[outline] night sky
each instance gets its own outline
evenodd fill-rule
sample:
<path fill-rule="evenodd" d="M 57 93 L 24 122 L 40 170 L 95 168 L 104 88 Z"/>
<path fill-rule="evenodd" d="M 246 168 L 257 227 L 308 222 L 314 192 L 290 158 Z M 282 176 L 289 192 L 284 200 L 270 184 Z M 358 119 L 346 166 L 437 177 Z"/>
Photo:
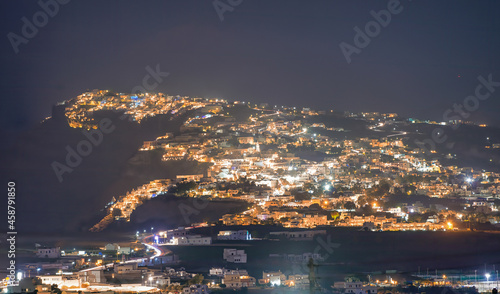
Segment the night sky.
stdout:
<path fill-rule="evenodd" d="M 7 36 L 9 31 L 22 36 L 23 16 L 30 20 L 41 8 L 36 1 L 0 1 L 1 19 L 1 117 L 2 131 L 13 133 L 29 128 L 49 115 L 53 104 L 92 89 L 109 89 L 119 92 L 129 92 L 143 81 L 148 66 L 170 73 L 154 90 L 170 94 L 208 97 L 335 110 L 397 112 L 404 116 L 441 120 L 444 111 L 473 93 L 478 84 L 477 77 L 492 74 L 495 81 L 500 81 L 500 1 L 489 0 L 451 1 L 401 1 L 402 11 L 391 19 L 359 54 L 352 54 L 352 63 L 348 64 L 339 47 L 341 41 L 352 45 L 356 26 L 362 28 L 374 18 L 369 12 L 385 9 L 390 1 L 283 1 L 244 0 L 231 11 L 225 12 L 221 22 L 212 1 L 199 0 L 159 1 L 72 1 L 59 7 L 59 12 L 26 43 L 18 45 L 19 53 L 15 53 Z M 482 101 L 472 117 L 475 121 L 500 125 L 500 88 L 488 100 Z"/>

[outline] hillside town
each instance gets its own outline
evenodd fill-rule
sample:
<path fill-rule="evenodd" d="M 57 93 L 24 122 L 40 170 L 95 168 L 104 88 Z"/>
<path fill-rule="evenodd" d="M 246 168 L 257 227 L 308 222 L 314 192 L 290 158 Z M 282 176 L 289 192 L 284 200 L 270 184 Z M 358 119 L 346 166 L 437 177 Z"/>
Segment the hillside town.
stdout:
<path fill-rule="evenodd" d="M 448 164 L 456 155 L 447 153 L 441 158 L 410 142 L 411 128 L 415 125 L 444 124 L 401 118 L 395 113 L 353 113 L 249 103 L 238 101 L 170 96 L 159 93 L 132 95 L 93 90 L 64 103 L 66 120 L 72 128 L 99 129 L 95 114 L 110 110 L 128 123 L 141 124 L 157 116 L 183 120 L 180 129 L 143 142 L 135 152 L 144 155 L 156 153 L 160 164 L 187 162 L 196 162 L 207 167 L 201 172 L 177 172 L 173 178 L 160 178 L 149 181 L 109 200 L 102 211 L 103 218 L 91 227 L 87 234 L 101 233 L 131 222 L 136 211 L 142 206 L 166 196 L 210 202 L 230 201 L 245 204 L 241 211 L 222 214 L 216 221 L 186 222 L 183 227 L 170 227 L 166 230 L 146 227 L 132 234 L 133 241 L 103 243 L 99 246 L 45 246 L 36 244 L 34 249 L 25 251 L 16 276 L 9 276 L 2 281 L 2 288 L 9 293 L 239 293 L 245 291 L 271 290 L 275 293 L 385 293 L 390 290 L 397 293 L 430 287 L 448 287 L 471 293 L 483 292 L 496 286 L 499 280 L 495 266 L 487 265 L 478 273 L 477 269 L 450 270 L 402 271 L 395 269 L 378 269 L 326 281 L 316 276 L 320 266 L 345 266 L 344 262 L 332 263 L 331 259 L 340 244 L 332 242 L 332 236 L 341 240 L 358 233 L 377 234 L 388 231 L 407 236 L 398 232 L 427 231 L 431 233 L 496 232 L 500 231 L 500 174 L 496 172 Z M 182 210 L 178 212 L 187 220 L 186 213 L 200 214 L 199 210 Z M 500 146 L 493 141 L 484 148 L 496 149 Z"/>
<path fill-rule="evenodd" d="M 288 228 L 314 228 L 320 226 L 336 226 L 361 227 L 370 230 L 404 231 L 409 230 L 447 230 L 470 229 L 471 224 L 488 223 L 498 227 L 500 216 L 498 210 L 500 195 L 500 173 L 442 164 L 439 158 L 429 158 L 424 149 L 411 145 L 403 128 L 419 122 L 413 119 L 401 119 L 397 114 L 363 113 L 334 113 L 330 111 L 316 111 L 305 108 L 248 104 L 244 102 L 150 94 L 133 96 L 97 90 L 79 95 L 74 103 L 67 107 L 66 115 L 71 126 L 93 128 L 91 113 L 101 110 L 124 111 L 124 115 L 139 123 L 147 117 L 185 112 L 188 116 L 177 134 L 168 133 L 153 140 L 144 142 L 138 152 L 162 151 L 162 161 L 194 161 L 211 164 L 203 174 L 177 175 L 175 179 L 158 179 L 133 190 L 124 195 L 116 195 L 106 208 L 110 213 L 91 230 L 100 231 L 114 220 L 128 220 L 136 207 L 160 194 L 172 191 L 179 195 L 207 199 L 238 199 L 252 204 L 252 208 L 239 214 L 225 215 L 220 220 L 225 225 L 248 225 L 266 223 L 278 224 Z M 346 117 L 363 124 L 369 132 L 367 136 L 353 135 L 353 130 L 347 129 L 343 121 Z M 484 148 L 498 148 L 499 144 L 492 142 Z M 335 125 L 336 120 L 343 122 L 340 127 Z M 452 159 L 452 153 L 444 156 Z"/>
<path fill-rule="evenodd" d="M 499 294 L 500 276 L 500 0 L 423 1 L 401 0 L 369 1 L 240 0 L 82 1 L 58 0 L 2 0 L 3 56 L 0 172 L 3 180 L 3 229 L 0 233 L 0 294 Z"/>

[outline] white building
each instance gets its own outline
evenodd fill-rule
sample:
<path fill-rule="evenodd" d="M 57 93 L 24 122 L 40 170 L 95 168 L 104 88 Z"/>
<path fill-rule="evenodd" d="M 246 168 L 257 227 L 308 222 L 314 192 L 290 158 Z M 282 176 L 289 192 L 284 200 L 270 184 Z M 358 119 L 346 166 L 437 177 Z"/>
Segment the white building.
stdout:
<path fill-rule="evenodd" d="M 131 252 L 131 248 L 129 247 L 121 247 L 117 250 L 117 254 L 122 254 L 129 255 Z"/>
<path fill-rule="evenodd" d="M 149 275 L 147 279 L 143 283 L 144 286 L 156 287 L 169 286 L 171 283 L 170 277 L 167 276 L 163 274 L 152 274 L 154 275 Z"/>
<path fill-rule="evenodd" d="M 256 282 L 255 278 L 248 275 L 247 273 L 242 275 L 237 271 L 233 271 L 225 274 L 222 280 L 222 283 L 226 285 L 229 288 L 234 288 L 251 287 L 255 286 Z"/>
<path fill-rule="evenodd" d="M 223 276 L 224 274 L 227 270 L 224 268 L 211 268 L 209 271 L 209 275 L 214 276 Z"/>
<path fill-rule="evenodd" d="M 138 270 L 138 266 L 137 263 L 126 263 L 122 264 L 115 264 L 114 267 L 114 272 L 118 274 L 130 273 L 135 272 Z"/>
<path fill-rule="evenodd" d="M 246 263 L 247 261 L 247 256 L 244 250 L 230 249 L 225 248 L 223 254 L 223 259 L 227 261 L 227 262 L 236 263 Z"/>
<path fill-rule="evenodd" d="M 227 274 L 236 274 L 242 276 L 248 276 L 248 274 L 247 270 L 241 269 L 232 270 L 223 268 L 211 268 L 209 271 L 209 275 L 214 276 L 218 276 L 222 277 Z"/>
<path fill-rule="evenodd" d="M 81 285 L 80 279 L 79 279 L 78 275 L 43 275 L 39 276 L 36 276 L 41 279 L 42 283 L 48 285 L 57 284 L 59 288 L 64 287 L 62 286 L 71 287 L 80 287 Z"/>
<path fill-rule="evenodd" d="M 47 248 L 43 247 L 45 248 L 38 248 L 37 251 L 36 256 L 40 258 L 59 258 L 61 254 L 61 252 L 60 247 L 51 248 Z"/>
<path fill-rule="evenodd" d="M 81 283 L 87 282 L 88 283 L 105 283 L 106 281 L 103 270 L 88 270 L 84 271 L 78 272 L 79 280 L 80 278 Z"/>
<path fill-rule="evenodd" d="M 207 285 L 203 285 L 197 284 L 196 285 L 192 285 L 188 287 L 183 288 L 183 292 L 181 293 L 188 294 L 203 294 L 210 293 Z"/>
<path fill-rule="evenodd" d="M 278 272 L 263 272 L 263 275 L 262 280 L 260 280 L 258 281 L 262 284 L 269 284 L 273 286 L 278 286 L 283 285 L 286 280 L 286 276 L 280 271 L 276 271 Z"/>
<path fill-rule="evenodd" d="M 333 287 L 339 289 L 344 289 L 345 293 L 352 294 L 376 294 L 378 288 L 374 286 L 363 285 L 363 283 L 361 282 L 335 282 Z"/>
<path fill-rule="evenodd" d="M 248 230 L 240 230 L 238 231 L 220 231 L 217 237 L 218 240 L 252 240 L 252 238 Z"/>
<path fill-rule="evenodd" d="M 39 276 L 37 277 L 41 279 L 42 284 L 51 285 L 53 284 L 62 285 L 63 280 L 63 276 L 61 275 L 45 275 L 43 276 Z"/>
<path fill-rule="evenodd" d="M 171 245 L 209 245 L 213 242 L 211 237 L 203 237 L 199 235 L 190 235 L 192 236 L 177 237 L 173 237 L 171 240 L 168 244 Z"/>
<path fill-rule="evenodd" d="M 109 251 L 116 251 L 120 249 L 120 246 L 116 243 L 110 244 L 112 243 L 109 243 L 105 245 L 104 250 Z"/>
<path fill-rule="evenodd" d="M 309 279 L 308 275 L 294 274 L 296 275 L 290 275 L 288 276 L 288 280 L 284 281 L 287 286 L 301 289 L 305 289 L 309 287 Z"/>

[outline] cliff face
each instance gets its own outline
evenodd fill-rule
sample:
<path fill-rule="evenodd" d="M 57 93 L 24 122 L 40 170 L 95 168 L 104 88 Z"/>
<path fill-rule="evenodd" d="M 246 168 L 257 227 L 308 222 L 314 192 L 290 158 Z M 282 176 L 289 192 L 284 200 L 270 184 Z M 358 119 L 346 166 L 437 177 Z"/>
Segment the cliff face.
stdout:
<path fill-rule="evenodd" d="M 52 113 L 51 118 L 55 121 L 59 123 L 64 123 L 64 122 L 66 119 L 65 115 L 65 111 L 66 105 L 64 104 L 57 104 L 52 106 Z"/>
<path fill-rule="evenodd" d="M 168 167 L 158 167 L 149 172 L 141 172 L 135 168 L 145 169 L 143 165 L 130 164 L 129 160 L 136 154 L 143 141 L 152 140 L 167 132 L 177 132 L 185 117 L 179 117 L 172 120 L 166 115 L 157 116 L 140 124 L 119 119 L 120 114 L 103 112 L 95 116 L 96 121 L 106 120 L 109 133 L 102 132 L 102 140 L 94 134 L 94 141 L 80 129 L 70 128 L 64 116 L 64 106 L 53 106 L 53 117 L 19 136 L 18 140 L 2 154 L 0 161 L 0 177 L 3 183 L 13 179 L 17 183 L 16 222 L 18 232 L 71 232 L 88 230 L 96 219 L 103 216 L 100 211 L 111 198 L 153 179 L 163 177 Z M 78 161 L 75 154 L 68 155 L 73 152 L 81 155 Z M 2 217 L 6 212 L 2 210 Z"/>

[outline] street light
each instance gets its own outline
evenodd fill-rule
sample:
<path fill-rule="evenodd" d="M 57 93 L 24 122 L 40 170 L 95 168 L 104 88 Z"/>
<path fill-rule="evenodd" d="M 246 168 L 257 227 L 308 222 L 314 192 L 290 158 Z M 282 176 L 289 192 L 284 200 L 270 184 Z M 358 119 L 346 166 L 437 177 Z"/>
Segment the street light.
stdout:
<path fill-rule="evenodd" d="M 491 275 L 488 273 L 486 273 L 485 276 L 487 278 L 487 282 L 489 282 L 489 279 Z"/>

